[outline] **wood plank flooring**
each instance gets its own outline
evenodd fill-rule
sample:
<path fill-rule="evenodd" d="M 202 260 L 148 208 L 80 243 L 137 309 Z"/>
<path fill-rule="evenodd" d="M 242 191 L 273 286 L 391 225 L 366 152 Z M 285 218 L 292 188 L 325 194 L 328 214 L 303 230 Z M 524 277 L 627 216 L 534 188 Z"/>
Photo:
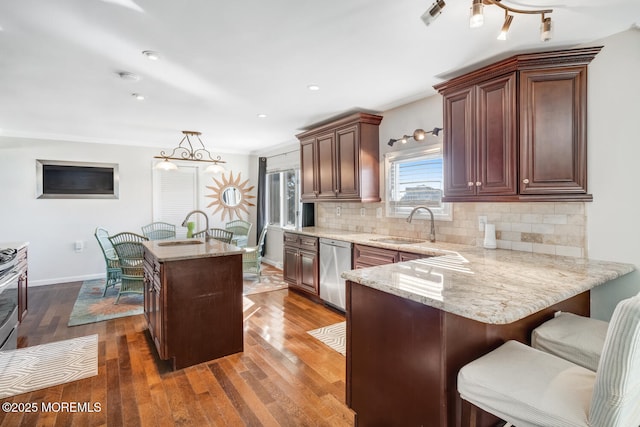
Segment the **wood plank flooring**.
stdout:
<path fill-rule="evenodd" d="M 309 335 L 307 331 L 342 321 L 343 316 L 288 290 L 274 291 L 248 296 L 255 304 L 245 312 L 244 335 L 244 352 L 173 372 L 167 362 L 159 360 L 148 333 L 143 315 L 134 316 L 68 328 L 67 322 L 81 284 L 81 282 L 29 288 L 29 312 L 19 328 L 19 348 L 97 333 L 99 337 L 99 374 L 94 377 L 5 399 L 0 402 L 29 403 L 79 402 L 100 403 L 100 412 L 42 411 L 8 413 L 0 410 L 0 426 L 253 426 L 353 426 L 354 414 L 345 406 L 345 358 Z"/>

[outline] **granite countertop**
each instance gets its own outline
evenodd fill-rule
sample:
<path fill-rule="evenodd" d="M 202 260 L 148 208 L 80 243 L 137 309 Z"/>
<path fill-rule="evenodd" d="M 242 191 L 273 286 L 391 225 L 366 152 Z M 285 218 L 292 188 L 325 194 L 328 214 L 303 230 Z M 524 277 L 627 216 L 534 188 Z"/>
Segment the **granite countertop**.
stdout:
<path fill-rule="evenodd" d="M 369 233 L 352 233 L 312 227 L 308 227 L 295 232 L 316 236 L 386 248 L 435 256 L 434 257 L 343 272 L 342 277 L 348 280 L 474 320 L 490 324 L 505 324 L 513 322 L 606 282 L 634 271 L 636 266 L 628 264 L 560 256 L 442 243 L 421 242 L 401 245 L 376 242 L 382 236 Z"/>
<path fill-rule="evenodd" d="M 169 239 L 167 240 L 156 240 L 143 242 L 143 244 L 151 253 L 156 258 L 161 262 L 182 260 L 199 258 L 223 256 L 239 254 L 243 253 L 242 249 L 232 245 L 224 243 L 214 239 L 210 239 L 206 241 L 203 239 L 181 239 L 173 240 Z"/>

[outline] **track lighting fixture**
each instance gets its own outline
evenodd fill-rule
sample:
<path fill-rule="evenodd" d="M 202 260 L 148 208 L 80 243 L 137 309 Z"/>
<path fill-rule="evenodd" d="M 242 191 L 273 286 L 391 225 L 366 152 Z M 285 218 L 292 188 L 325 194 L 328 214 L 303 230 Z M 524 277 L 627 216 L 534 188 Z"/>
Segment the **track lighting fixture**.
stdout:
<path fill-rule="evenodd" d="M 495 5 L 505 10 L 505 20 L 498 38 L 500 40 L 506 40 L 507 36 L 513 17 L 509 12 L 513 14 L 537 14 L 541 15 L 542 20 L 540 28 L 540 37 L 542 41 L 547 41 L 551 39 L 552 35 L 552 25 L 550 17 L 545 17 L 545 14 L 553 13 L 553 9 L 535 10 L 528 10 L 516 9 L 506 5 L 499 0 L 472 0 L 472 4 L 470 10 L 469 24 L 471 28 L 476 28 L 482 26 L 484 22 L 484 17 L 483 12 L 484 5 Z"/>
<path fill-rule="evenodd" d="M 417 129 L 413 132 L 412 136 L 406 135 L 400 138 L 394 139 L 390 139 L 388 143 L 389 146 L 393 146 L 396 142 L 400 142 L 404 144 L 407 143 L 410 138 L 412 138 L 419 143 L 425 139 L 427 134 L 432 134 L 437 137 L 442 128 L 436 127 L 429 131 L 425 131 L 422 129 Z"/>
<path fill-rule="evenodd" d="M 428 10 L 424 12 L 421 18 L 427 26 L 431 24 L 441 13 L 445 5 L 445 1 L 441 0 L 438 0 L 430 6 Z"/>

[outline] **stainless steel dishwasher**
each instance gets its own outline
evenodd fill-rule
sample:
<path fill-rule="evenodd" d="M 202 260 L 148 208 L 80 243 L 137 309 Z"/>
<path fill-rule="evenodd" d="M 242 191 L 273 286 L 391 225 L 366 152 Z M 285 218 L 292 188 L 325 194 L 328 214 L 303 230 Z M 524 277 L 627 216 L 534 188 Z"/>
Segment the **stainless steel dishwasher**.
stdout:
<path fill-rule="evenodd" d="M 352 243 L 332 239 L 320 238 L 320 296 L 323 301 L 328 304 L 345 312 L 346 303 L 345 298 L 345 280 L 340 277 L 341 273 L 352 269 Z"/>

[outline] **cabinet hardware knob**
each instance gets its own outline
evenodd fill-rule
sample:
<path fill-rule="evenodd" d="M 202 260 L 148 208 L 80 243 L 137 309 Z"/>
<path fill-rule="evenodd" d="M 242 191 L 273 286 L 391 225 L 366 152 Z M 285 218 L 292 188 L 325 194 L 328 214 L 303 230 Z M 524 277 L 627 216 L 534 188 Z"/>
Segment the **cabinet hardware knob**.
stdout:
<path fill-rule="evenodd" d="M 475 186 L 474 185 L 474 183 L 472 182 L 468 182 L 468 186 L 471 187 Z"/>
<path fill-rule="evenodd" d="M 482 183 L 478 181 L 478 182 L 475 183 L 476 186 L 481 186 L 482 184 Z"/>
<path fill-rule="evenodd" d="M 525 178 L 522 182 L 525 184 L 529 184 L 530 180 L 529 182 L 529 179 Z"/>

